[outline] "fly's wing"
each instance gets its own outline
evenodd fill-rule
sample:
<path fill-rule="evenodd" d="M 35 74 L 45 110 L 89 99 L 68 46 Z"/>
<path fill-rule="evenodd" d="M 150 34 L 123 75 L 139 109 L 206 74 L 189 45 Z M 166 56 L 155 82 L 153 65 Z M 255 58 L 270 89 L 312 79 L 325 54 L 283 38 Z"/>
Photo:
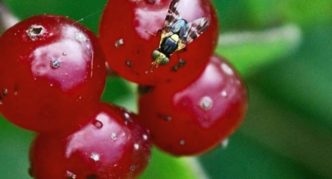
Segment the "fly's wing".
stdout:
<path fill-rule="evenodd" d="M 165 20 L 164 27 L 164 31 L 168 32 L 171 26 L 177 19 L 181 18 L 177 9 L 178 5 L 180 0 L 172 0 L 172 1 L 169 7 Z"/>
<path fill-rule="evenodd" d="M 209 20 L 206 18 L 202 18 L 204 17 L 197 19 L 190 23 L 189 24 L 189 28 L 188 33 L 184 42 L 186 44 L 188 44 L 192 42 L 200 36 L 206 30 L 209 25 Z"/>

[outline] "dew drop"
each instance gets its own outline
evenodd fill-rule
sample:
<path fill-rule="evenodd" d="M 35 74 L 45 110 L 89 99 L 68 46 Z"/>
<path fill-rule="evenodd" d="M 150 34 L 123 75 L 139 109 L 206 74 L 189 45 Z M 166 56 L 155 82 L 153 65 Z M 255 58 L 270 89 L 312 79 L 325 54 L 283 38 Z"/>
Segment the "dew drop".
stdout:
<path fill-rule="evenodd" d="M 140 148 L 140 145 L 136 143 L 134 145 L 134 149 L 137 150 L 141 149 Z"/>
<path fill-rule="evenodd" d="M 147 141 L 148 139 L 148 135 L 147 134 L 143 134 L 142 137 L 144 141 Z"/>
<path fill-rule="evenodd" d="M 45 28 L 41 25 L 31 25 L 26 31 L 26 33 L 31 40 L 34 41 L 38 39 L 40 37 L 44 35 L 46 31 Z"/>
<path fill-rule="evenodd" d="M 221 68 L 226 74 L 231 76 L 234 75 L 234 72 L 228 64 L 224 63 L 222 63 L 221 66 Z"/>
<path fill-rule="evenodd" d="M 83 43 L 87 41 L 87 37 L 82 33 L 80 32 L 76 32 L 75 35 L 75 39 L 80 42 Z"/>
<path fill-rule="evenodd" d="M 15 95 L 13 96 L 17 96 L 18 95 L 18 91 L 16 89 L 13 94 Z"/>
<path fill-rule="evenodd" d="M 206 111 L 210 110 L 213 106 L 213 101 L 211 97 L 207 96 L 203 97 L 200 101 L 200 104 L 199 104 L 201 108 L 202 109 Z"/>
<path fill-rule="evenodd" d="M 133 66 L 133 62 L 130 60 L 126 60 L 125 63 L 126 66 L 130 68 Z"/>
<path fill-rule="evenodd" d="M 228 95 L 227 91 L 225 90 L 224 90 L 219 94 L 223 97 L 227 97 Z"/>
<path fill-rule="evenodd" d="M 132 122 L 131 116 L 128 112 L 124 112 L 123 116 L 124 114 L 125 125 L 128 125 L 129 122 Z"/>
<path fill-rule="evenodd" d="M 61 65 L 61 61 L 58 59 L 54 59 L 50 61 L 50 65 L 52 69 L 58 69 Z"/>
<path fill-rule="evenodd" d="M 116 141 L 118 137 L 116 133 L 114 132 L 112 132 L 111 135 L 111 139 L 114 141 Z"/>
<path fill-rule="evenodd" d="M 97 120 L 96 119 L 93 123 L 93 124 L 97 129 L 101 129 L 103 127 L 103 123 L 101 121 Z"/>
<path fill-rule="evenodd" d="M 5 88 L 2 90 L 2 94 L 0 94 L 4 97 L 7 96 L 9 92 L 7 88 Z"/>
<path fill-rule="evenodd" d="M 96 153 L 91 153 L 90 158 L 91 159 L 96 162 L 100 160 L 100 155 Z"/>
<path fill-rule="evenodd" d="M 182 139 L 179 141 L 179 144 L 183 146 L 184 144 L 185 146 L 186 141 Z"/>
<path fill-rule="evenodd" d="M 67 179 L 77 179 L 77 175 L 72 172 L 67 170 L 66 173 L 66 175 Z"/>
<path fill-rule="evenodd" d="M 118 39 L 115 43 L 115 47 L 118 48 L 123 45 L 124 45 L 124 40 L 125 39 L 122 38 Z"/>

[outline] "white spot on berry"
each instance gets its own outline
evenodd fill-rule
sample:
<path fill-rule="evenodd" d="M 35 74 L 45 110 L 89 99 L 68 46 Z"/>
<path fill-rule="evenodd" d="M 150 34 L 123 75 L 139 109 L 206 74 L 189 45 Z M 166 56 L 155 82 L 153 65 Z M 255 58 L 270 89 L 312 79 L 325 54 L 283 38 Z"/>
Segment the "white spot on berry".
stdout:
<path fill-rule="evenodd" d="M 112 132 L 111 135 L 111 139 L 114 141 L 116 141 L 118 137 L 116 133 L 114 132 Z"/>
<path fill-rule="evenodd" d="M 179 144 L 183 146 L 184 144 L 185 146 L 186 141 L 182 139 L 179 141 Z"/>
<path fill-rule="evenodd" d="M 31 25 L 26 31 L 26 33 L 31 40 L 33 41 L 38 40 L 38 38 L 42 37 L 46 32 L 46 30 L 42 25 L 38 25 L 34 24 L 35 25 Z"/>
<path fill-rule="evenodd" d="M 87 38 L 84 34 L 80 32 L 76 32 L 75 35 L 75 39 L 80 42 L 82 43 L 87 42 Z"/>
<path fill-rule="evenodd" d="M 67 170 L 66 173 L 66 177 L 69 179 L 77 179 L 77 175 L 72 172 Z"/>
<path fill-rule="evenodd" d="M 117 40 L 114 45 L 115 45 L 116 48 L 118 48 L 123 45 L 124 45 L 124 40 L 125 39 L 121 38 Z"/>
<path fill-rule="evenodd" d="M 100 160 L 100 155 L 96 153 L 91 153 L 90 158 L 94 161 L 96 162 Z"/>
<path fill-rule="evenodd" d="M 147 141 L 148 139 L 148 135 L 147 134 L 143 134 L 142 137 L 144 141 Z"/>
<path fill-rule="evenodd" d="M 231 76 L 234 75 L 234 71 L 232 69 L 228 64 L 224 63 L 222 63 L 221 66 L 221 68 L 226 74 Z"/>
<path fill-rule="evenodd" d="M 136 143 L 134 145 L 134 149 L 137 150 L 141 149 L 140 148 L 140 145 Z"/>
<path fill-rule="evenodd" d="M 227 91 L 225 90 L 224 90 L 219 94 L 223 97 L 227 97 L 228 95 Z"/>
<path fill-rule="evenodd" d="M 199 104 L 201 108 L 202 109 L 206 111 L 210 110 L 213 106 L 213 102 L 212 98 L 208 96 L 204 96 L 200 101 L 200 104 Z"/>

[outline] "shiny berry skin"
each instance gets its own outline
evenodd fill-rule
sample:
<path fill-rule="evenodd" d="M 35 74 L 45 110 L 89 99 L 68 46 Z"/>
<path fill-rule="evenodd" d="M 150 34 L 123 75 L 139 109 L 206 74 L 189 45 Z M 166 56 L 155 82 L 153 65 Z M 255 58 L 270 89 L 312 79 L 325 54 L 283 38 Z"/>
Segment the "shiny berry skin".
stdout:
<path fill-rule="evenodd" d="M 0 39 L 0 61 L 2 65 L 0 67 L 0 110 L 7 119 L 19 126 L 24 128 L 41 132 L 46 132 L 64 130 L 77 127 L 89 121 L 82 121 L 82 117 L 91 113 L 91 109 L 96 107 L 104 87 L 106 74 L 105 69 L 105 61 L 95 36 L 90 31 L 71 20 L 65 17 L 48 15 L 41 15 L 32 17 L 17 24 L 5 32 Z"/>
<path fill-rule="evenodd" d="M 206 151 L 219 144 L 231 134 L 239 125 L 243 119 L 247 108 L 247 101 L 246 88 L 233 68 L 224 60 L 217 57 L 211 57 L 209 63 L 202 74 L 192 84 L 179 88 L 173 88 L 171 83 L 156 86 L 155 88 L 145 91 L 146 93 L 141 95 L 139 103 L 139 113 L 142 125 L 150 130 L 152 139 L 157 146 L 165 151 L 175 155 L 190 155 L 199 154 Z"/>
<path fill-rule="evenodd" d="M 160 31 L 164 28 L 165 19 L 171 0 L 144 0 L 140 1 L 124 0 L 110 0 L 107 5 L 102 18 L 100 29 L 100 41 L 110 67 L 121 76 L 127 79 L 141 84 L 150 85 L 154 85 L 162 82 L 175 80 L 180 76 L 187 81 L 191 80 L 198 76 L 208 62 L 208 58 L 214 50 L 216 44 L 218 32 L 218 26 L 215 12 L 209 0 L 179 0 L 178 10 L 181 17 L 190 22 L 199 18 L 204 17 L 209 18 L 210 24 L 205 32 L 191 43 L 187 45 L 184 50 L 176 52 L 171 56 L 168 64 L 160 66 L 151 73 L 152 54 L 159 46 L 161 35 Z"/>
<path fill-rule="evenodd" d="M 135 123 L 136 116 L 116 107 L 103 105 L 97 111 L 94 116 L 88 117 L 91 122 L 77 131 L 67 136 L 46 135 L 40 134 L 32 145 L 30 153 L 30 160 L 31 164 L 30 173 L 35 179 L 114 179 L 133 178 L 139 175 L 147 165 L 150 154 L 150 137 L 142 127 Z"/>

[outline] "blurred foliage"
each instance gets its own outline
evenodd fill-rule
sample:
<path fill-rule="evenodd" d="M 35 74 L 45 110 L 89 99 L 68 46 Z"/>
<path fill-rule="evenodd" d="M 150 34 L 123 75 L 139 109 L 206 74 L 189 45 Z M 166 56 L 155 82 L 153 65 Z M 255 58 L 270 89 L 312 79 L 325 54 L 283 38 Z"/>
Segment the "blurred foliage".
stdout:
<path fill-rule="evenodd" d="M 230 139 L 229 147 L 225 148 L 220 147 L 196 159 L 188 158 L 174 158 L 155 149 L 153 153 L 151 164 L 142 178 L 175 178 L 180 179 L 207 178 L 302 178 L 332 178 L 332 85 L 331 81 L 332 73 L 332 8 L 332 0 L 311 1 L 287 0 L 214 0 L 221 24 L 221 38 L 216 53 L 224 56 L 230 60 L 243 76 L 248 86 L 250 99 L 247 118 L 241 128 Z M 44 13 L 50 13 L 66 15 L 86 25 L 96 33 L 98 27 L 99 18 L 106 0 L 91 1 L 87 0 L 78 1 L 74 0 L 3 0 L 10 9 L 20 18 L 25 18 L 32 15 Z M 4 179 L 26 178 L 28 165 L 28 146 L 33 137 L 31 133 L 18 129 L 5 121 L 0 119 L 0 173 Z M 103 99 L 108 102 L 113 102 L 135 111 L 137 94 L 134 85 L 116 77 L 108 78 L 107 86 Z M 197 161 L 200 162 L 202 171 L 197 168 Z"/>

